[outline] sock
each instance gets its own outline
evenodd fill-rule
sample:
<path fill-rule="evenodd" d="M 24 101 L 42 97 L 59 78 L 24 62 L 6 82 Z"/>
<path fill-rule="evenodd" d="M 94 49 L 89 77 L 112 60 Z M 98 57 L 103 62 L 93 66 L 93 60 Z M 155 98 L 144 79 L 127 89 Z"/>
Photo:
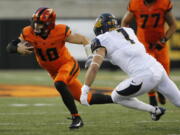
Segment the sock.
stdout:
<path fill-rule="evenodd" d="M 94 104 L 100 104 L 113 103 L 112 99 L 110 95 L 106 95 L 98 93 L 94 93 L 96 94 L 92 94 L 92 97 L 89 104 L 91 105 Z"/>
<path fill-rule="evenodd" d="M 155 92 L 153 91 L 154 92 L 149 92 L 148 95 L 151 96 L 156 96 Z"/>
<path fill-rule="evenodd" d="M 158 104 L 156 99 L 156 95 L 154 91 L 152 92 L 150 92 L 148 93 L 149 97 L 149 103 L 154 106 L 157 106 Z"/>
<path fill-rule="evenodd" d="M 74 99 L 70 92 L 69 91 L 65 83 L 60 81 L 59 82 L 55 82 L 55 86 L 59 93 L 61 94 L 62 98 L 63 101 L 66 106 L 71 113 L 72 115 L 77 114 L 78 114 L 78 111 L 75 104 Z"/>
<path fill-rule="evenodd" d="M 81 116 L 78 114 L 79 113 L 75 114 L 70 114 L 74 117 Z"/>

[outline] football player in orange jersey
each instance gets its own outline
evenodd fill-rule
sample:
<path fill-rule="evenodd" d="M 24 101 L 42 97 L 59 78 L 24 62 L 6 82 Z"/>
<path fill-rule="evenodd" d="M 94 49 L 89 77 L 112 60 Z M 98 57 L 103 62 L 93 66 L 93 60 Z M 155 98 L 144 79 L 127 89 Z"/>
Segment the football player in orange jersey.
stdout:
<path fill-rule="evenodd" d="M 130 22 L 135 18 L 137 26 L 137 35 L 139 39 L 144 45 L 146 49 L 147 52 L 158 60 L 164 67 L 168 75 L 170 72 L 170 62 L 168 50 L 169 49 L 166 43 L 176 30 L 176 22 L 175 18 L 172 13 L 171 10 L 173 6 L 170 0 L 130 0 L 128 8 L 128 10 L 125 14 L 121 22 L 121 27 L 125 27 L 129 26 Z M 149 96 L 151 106 L 152 105 L 157 106 L 157 102 L 155 92 L 153 91 L 148 94 Z M 161 104 L 165 104 L 166 100 L 162 94 L 158 93 L 158 99 Z M 165 23 L 166 21 L 169 27 L 166 31 L 165 29 Z"/>
<path fill-rule="evenodd" d="M 65 46 L 65 42 L 85 45 L 90 44 L 88 40 L 84 35 L 72 33 L 69 27 L 65 25 L 61 24 L 55 25 L 56 18 L 56 14 L 54 10 L 50 8 L 42 8 L 38 9 L 32 16 L 32 24 L 23 28 L 22 32 L 18 39 L 11 41 L 8 45 L 6 50 L 10 53 L 17 53 L 25 55 L 34 52 L 36 57 L 37 61 L 42 68 L 46 69 L 51 76 L 54 81 L 55 87 L 60 94 L 64 103 L 70 112 L 72 116 L 72 123 L 69 128 L 72 129 L 78 128 L 83 126 L 83 122 L 79 114 L 76 106 L 74 100 L 80 101 L 81 90 L 82 84 L 77 78 L 80 71 L 77 61 L 72 57 L 68 50 Z M 112 103 L 112 99 L 109 95 L 97 94 L 91 94 L 91 92 L 88 96 L 88 104 L 97 104 Z"/>

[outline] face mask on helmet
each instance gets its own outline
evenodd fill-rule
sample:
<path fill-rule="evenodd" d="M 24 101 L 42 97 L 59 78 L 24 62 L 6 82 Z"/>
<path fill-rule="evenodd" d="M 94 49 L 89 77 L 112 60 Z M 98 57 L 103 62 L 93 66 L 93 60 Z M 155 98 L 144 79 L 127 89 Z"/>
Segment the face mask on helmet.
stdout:
<path fill-rule="evenodd" d="M 143 0 L 148 3 L 152 3 L 156 1 L 157 0 Z"/>
<path fill-rule="evenodd" d="M 52 10 L 54 9 L 46 8 L 40 8 L 33 14 L 32 19 L 32 26 L 35 34 L 43 38 L 47 38 L 51 30 L 55 27 L 55 23 L 56 15 L 55 11 Z"/>
<path fill-rule="evenodd" d="M 96 36 L 104 33 L 108 31 L 110 31 L 116 28 L 117 28 L 117 20 L 114 15 L 113 15 L 109 13 L 104 13 L 100 15 L 96 20 L 94 27 L 94 29 L 93 29 Z"/>
<path fill-rule="evenodd" d="M 48 26 L 45 26 L 45 24 L 41 22 L 34 22 L 33 25 L 33 29 L 35 34 L 44 38 L 48 36 L 49 32 L 49 31 L 46 27 Z"/>

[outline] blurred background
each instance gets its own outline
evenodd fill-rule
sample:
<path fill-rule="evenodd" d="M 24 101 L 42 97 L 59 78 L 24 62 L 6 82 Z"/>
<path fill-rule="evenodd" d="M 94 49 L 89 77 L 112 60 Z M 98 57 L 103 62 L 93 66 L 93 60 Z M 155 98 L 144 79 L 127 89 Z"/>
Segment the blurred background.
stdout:
<path fill-rule="evenodd" d="M 46 7 L 53 8 L 57 14 L 57 23 L 65 24 L 69 25 L 72 31 L 83 34 L 91 39 L 94 39 L 93 29 L 93 25 L 97 16 L 102 13 L 109 12 L 113 14 L 121 20 L 121 19 L 126 11 L 129 0 L 0 0 L 0 82 L 0 135 L 81 135 L 90 134 L 103 135 L 153 135 L 180 135 L 180 117 L 179 119 L 180 110 L 168 102 L 165 106 L 168 110 L 167 113 L 160 122 L 155 122 L 151 121 L 149 113 L 146 113 L 138 111 L 133 111 L 118 105 L 107 105 L 87 107 L 77 104 L 79 110 L 82 115 L 85 124 L 85 128 L 72 133 L 67 127 L 70 122 L 67 118 L 69 114 L 63 103 L 64 102 L 59 102 L 59 94 L 53 86 L 53 82 L 46 72 L 39 67 L 33 55 L 27 56 L 22 56 L 15 54 L 8 54 L 6 51 L 6 46 L 12 39 L 16 39 L 19 35 L 23 27 L 30 24 L 32 14 L 40 7 Z M 173 9 L 173 13 L 177 20 L 178 29 L 171 39 L 168 42 L 170 47 L 171 67 L 171 77 L 180 89 L 180 0 L 172 0 L 174 4 Z M 110 94 L 112 89 L 121 81 L 128 77 L 114 66 L 107 62 L 104 62 L 102 68 L 107 70 L 100 70 L 92 87 L 97 92 L 102 92 L 106 94 Z M 78 61 L 82 69 L 84 68 L 84 64 L 87 57 L 82 46 L 67 44 L 67 46 L 73 55 Z M 83 83 L 86 70 L 81 70 L 80 74 L 78 77 Z M 148 103 L 148 97 L 144 94 L 140 99 Z M 135 30 L 136 27 L 134 21 L 131 25 Z"/>
<path fill-rule="evenodd" d="M 40 68 L 36 62 L 33 55 L 24 57 L 16 55 L 8 54 L 6 51 L 6 46 L 9 41 L 18 37 L 21 32 L 22 28 L 23 27 L 31 23 L 31 17 L 34 12 L 40 7 L 48 7 L 52 8 L 56 11 L 57 15 L 57 23 L 66 24 L 70 27 L 73 32 L 78 32 L 85 35 L 91 39 L 94 37 L 93 30 L 93 25 L 96 17 L 100 14 L 104 12 L 109 12 L 113 14 L 120 19 L 121 19 L 126 11 L 129 0 L 0 0 L 0 6 L 1 10 L 0 15 L 0 69 L 38 69 Z M 171 67 L 172 69 L 176 68 L 180 68 L 180 8 L 180 0 L 172 0 L 174 4 L 173 9 L 173 15 L 177 18 L 177 22 L 178 28 L 176 32 L 168 43 L 170 46 Z M 83 47 L 77 45 L 67 44 L 68 47 L 74 57 L 79 61 L 81 68 L 83 68 L 83 65 L 87 57 L 83 48 Z M 102 68 L 108 68 L 112 69 L 115 67 L 106 61 Z M 132 27 L 135 28 L 135 23 L 132 23 Z"/>

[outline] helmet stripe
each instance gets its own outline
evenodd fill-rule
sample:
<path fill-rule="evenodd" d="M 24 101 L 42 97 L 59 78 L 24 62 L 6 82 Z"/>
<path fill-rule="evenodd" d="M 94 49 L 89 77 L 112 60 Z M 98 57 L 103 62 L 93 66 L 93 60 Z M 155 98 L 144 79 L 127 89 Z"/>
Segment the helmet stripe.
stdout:
<path fill-rule="evenodd" d="M 43 12 L 47 9 L 49 8 L 43 8 L 40 12 L 39 10 L 38 17 L 38 21 L 40 17 Z"/>

